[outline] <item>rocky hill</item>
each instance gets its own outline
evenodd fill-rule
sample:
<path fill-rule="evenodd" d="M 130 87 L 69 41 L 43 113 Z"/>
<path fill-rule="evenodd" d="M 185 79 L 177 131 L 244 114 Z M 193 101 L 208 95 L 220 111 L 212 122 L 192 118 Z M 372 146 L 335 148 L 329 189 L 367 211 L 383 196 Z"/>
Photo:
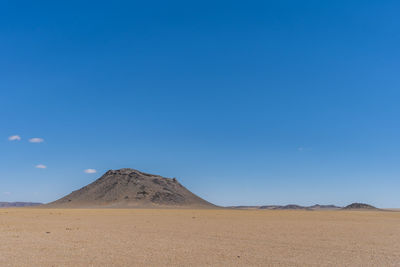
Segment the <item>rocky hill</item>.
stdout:
<path fill-rule="evenodd" d="M 343 208 L 345 210 L 357 209 L 360 210 L 370 210 L 377 209 L 377 208 L 371 205 L 363 203 L 353 203 Z"/>
<path fill-rule="evenodd" d="M 132 169 L 109 170 L 101 177 L 92 183 L 58 200 L 46 205 L 46 207 L 86 208 L 94 208 L 98 207 L 111 208 L 136 208 L 167 207 L 193 207 L 212 208 L 216 206 L 195 195 L 184 187 L 174 178 L 165 178 L 158 175 L 149 174 Z"/>

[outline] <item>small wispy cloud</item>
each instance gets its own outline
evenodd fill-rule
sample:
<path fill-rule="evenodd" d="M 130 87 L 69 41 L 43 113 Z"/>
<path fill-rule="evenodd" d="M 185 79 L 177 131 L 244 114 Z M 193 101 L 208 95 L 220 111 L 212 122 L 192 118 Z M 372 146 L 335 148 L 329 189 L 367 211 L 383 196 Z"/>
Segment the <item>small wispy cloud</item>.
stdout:
<path fill-rule="evenodd" d="M 35 168 L 42 169 L 46 169 L 47 167 L 48 166 L 41 164 L 39 164 L 35 166 Z"/>
<path fill-rule="evenodd" d="M 11 195 L 11 192 L 3 192 L 4 195 Z"/>
<path fill-rule="evenodd" d="M 29 142 L 34 143 L 40 143 L 44 142 L 44 139 L 42 138 L 33 138 L 29 139 Z"/>
<path fill-rule="evenodd" d="M 83 171 L 88 174 L 92 174 L 98 172 L 94 169 L 87 169 Z"/>
<path fill-rule="evenodd" d="M 22 138 L 18 135 L 15 135 L 11 136 L 7 139 L 10 141 L 20 141 L 21 139 Z"/>
<path fill-rule="evenodd" d="M 309 147 L 305 147 L 301 146 L 296 149 L 300 152 L 306 151 L 310 151 L 313 150 Z"/>

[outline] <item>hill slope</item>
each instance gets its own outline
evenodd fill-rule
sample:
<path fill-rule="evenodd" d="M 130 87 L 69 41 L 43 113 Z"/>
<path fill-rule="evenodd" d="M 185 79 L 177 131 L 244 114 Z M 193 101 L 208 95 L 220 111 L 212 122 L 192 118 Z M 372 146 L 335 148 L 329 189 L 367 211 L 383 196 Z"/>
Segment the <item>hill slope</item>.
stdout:
<path fill-rule="evenodd" d="M 158 175 L 148 174 L 132 169 L 121 169 L 119 170 L 109 170 L 101 177 L 94 182 L 58 200 L 46 205 L 48 207 L 59 207 L 84 208 L 99 207 L 120 208 L 139 207 L 137 208 L 160 207 L 215 207 L 214 205 L 197 196 L 185 188 L 175 179 L 165 178 Z"/>

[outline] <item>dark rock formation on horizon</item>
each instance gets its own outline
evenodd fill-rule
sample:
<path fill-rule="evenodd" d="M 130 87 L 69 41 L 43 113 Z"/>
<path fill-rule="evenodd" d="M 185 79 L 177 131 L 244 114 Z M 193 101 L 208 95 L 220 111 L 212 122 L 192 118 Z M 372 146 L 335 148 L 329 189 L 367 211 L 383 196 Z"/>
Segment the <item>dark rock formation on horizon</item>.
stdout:
<path fill-rule="evenodd" d="M 292 204 L 288 204 L 290 205 L 280 206 L 273 208 L 275 210 L 313 210 L 308 207 L 306 207 L 298 205 Z"/>
<path fill-rule="evenodd" d="M 29 207 L 38 206 L 42 205 L 42 203 L 28 202 L 0 202 L 0 208 L 18 207 Z"/>
<path fill-rule="evenodd" d="M 345 210 L 357 209 L 362 210 L 375 210 L 373 209 L 377 210 L 377 208 L 371 205 L 363 203 L 353 203 L 343 208 Z"/>
<path fill-rule="evenodd" d="M 253 206 L 231 206 L 227 208 L 242 209 L 254 209 L 275 210 L 329 210 L 379 210 L 379 209 L 371 205 L 363 203 L 353 203 L 345 207 L 341 207 L 334 205 L 323 205 L 317 204 L 310 206 L 303 206 L 294 204 L 284 205 L 285 206 L 279 205 L 275 205 Z"/>
<path fill-rule="evenodd" d="M 227 208 L 242 209 L 255 209 L 274 210 L 337 210 L 342 208 L 334 205 L 321 205 L 317 204 L 310 206 L 303 206 L 294 204 L 290 204 L 288 205 L 283 205 L 285 206 L 279 205 L 273 205 L 253 206 L 231 206 Z"/>
<path fill-rule="evenodd" d="M 224 208 L 235 209 L 259 209 L 259 206 L 228 206 Z"/>
<path fill-rule="evenodd" d="M 275 209 L 282 206 L 278 205 L 262 205 L 264 206 L 259 206 L 258 209 L 268 209 L 270 210 Z"/>
<path fill-rule="evenodd" d="M 96 208 L 100 207 L 109 208 L 135 208 L 180 207 L 214 208 L 216 206 L 208 202 L 189 191 L 174 178 L 165 178 L 158 175 L 149 174 L 132 169 L 127 168 L 118 170 L 109 170 L 101 177 L 92 183 L 58 200 L 46 205 L 46 207 L 79 208 Z"/>

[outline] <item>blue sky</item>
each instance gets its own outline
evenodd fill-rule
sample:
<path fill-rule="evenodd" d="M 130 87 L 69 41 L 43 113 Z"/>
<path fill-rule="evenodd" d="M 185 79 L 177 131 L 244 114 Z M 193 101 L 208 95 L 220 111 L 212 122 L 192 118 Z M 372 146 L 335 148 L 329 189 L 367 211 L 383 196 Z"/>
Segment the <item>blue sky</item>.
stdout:
<path fill-rule="evenodd" d="M 218 205 L 297 204 L 331 203 L 341 205 L 356 201 L 369 203 L 382 207 L 400 207 L 400 201 L 400 118 L 400 26 L 399 1 L 102 1 L 2 1 L 0 5 L 0 158 L 0 201 L 52 201 L 91 182 L 107 170 L 128 167 L 176 178 L 194 192 Z M 30 138 L 42 138 L 41 142 L 30 142 Z M 8 140 L 17 134 L 22 140 Z M 95 169 L 98 173 L 84 173 L 88 169 Z"/>

